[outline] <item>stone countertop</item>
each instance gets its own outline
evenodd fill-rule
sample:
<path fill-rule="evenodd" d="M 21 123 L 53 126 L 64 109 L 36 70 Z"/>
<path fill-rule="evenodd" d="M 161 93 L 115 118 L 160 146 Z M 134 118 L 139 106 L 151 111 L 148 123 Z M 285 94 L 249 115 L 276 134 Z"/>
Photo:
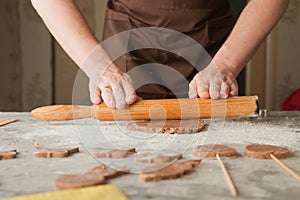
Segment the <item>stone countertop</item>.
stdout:
<path fill-rule="evenodd" d="M 99 160 L 93 159 L 88 150 L 92 147 L 121 148 L 136 147 L 138 151 L 147 151 L 162 150 L 178 152 L 183 154 L 184 158 L 193 158 L 191 151 L 192 147 L 204 143 L 211 143 L 226 144 L 237 149 L 240 156 L 236 158 L 224 159 L 223 160 L 237 187 L 239 194 L 238 199 L 300 199 L 300 182 L 287 173 L 272 160 L 264 159 L 253 159 L 245 157 L 243 152 L 246 144 L 256 143 L 278 145 L 288 147 L 293 155 L 283 161 L 300 175 L 300 112 L 269 112 L 268 117 L 261 119 L 257 118 L 205 120 L 207 127 L 205 131 L 199 133 L 183 135 L 162 135 L 128 131 L 125 126 L 127 122 L 101 122 L 94 119 L 85 119 L 73 121 L 50 122 L 42 121 L 31 118 L 29 113 L 0 113 L 0 119 L 13 118 L 18 118 L 19 122 L 0 127 L 0 149 L 12 149 L 17 148 L 19 152 L 17 159 L 9 160 L 0 160 L 0 198 L 12 197 L 22 195 L 53 191 L 53 183 L 56 178 L 62 175 L 76 173 L 82 173 L 99 164 Z M 194 172 L 179 179 L 162 181 L 154 183 L 143 183 L 139 181 L 138 176 L 135 172 L 108 181 L 121 189 L 129 199 L 174 199 L 232 199 L 220 167 L 215 159 L 204 159 L 201 165 L 196 168 Z M 79 146 L 82 151 L 67 158 L 57 159 L 34 158 L 32 154 L 35 142 L 37 142 L 44 146 Z M 134 168 L 134 164 L 121 160 L 102 161 L 120 165 L 126 163 Z"/>

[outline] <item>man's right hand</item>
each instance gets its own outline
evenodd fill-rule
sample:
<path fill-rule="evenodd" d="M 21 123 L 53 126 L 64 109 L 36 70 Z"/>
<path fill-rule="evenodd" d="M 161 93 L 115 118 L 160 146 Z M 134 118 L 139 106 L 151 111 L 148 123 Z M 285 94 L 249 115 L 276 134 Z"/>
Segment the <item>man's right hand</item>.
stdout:
<path fill-rule="evenodd" d="M 218 66 L 212 61 L 206 68 L 196 74 L 192 81 L 190 82 L 189 89 L 189 98 L 196 98 L 198 97 L 203 98 L 210 98 L 212 99 L 227 98 L 231 96 L 238 96 L 238 84 L 236 80 L 236 76 L 233 70 L 228 66 Z"/>

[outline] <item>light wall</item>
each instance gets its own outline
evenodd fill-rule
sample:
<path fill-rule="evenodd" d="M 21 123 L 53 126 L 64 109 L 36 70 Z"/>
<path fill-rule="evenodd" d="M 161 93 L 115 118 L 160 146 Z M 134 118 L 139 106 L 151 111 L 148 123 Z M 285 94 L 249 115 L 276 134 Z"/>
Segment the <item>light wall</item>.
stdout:
<path fill-rule="evenodd" d="M 78 68 L 53 40 L 51 36 L 40 18 L 34 10 L 29 0 L 0 0 L 0 41 L 1 45 L 0 50 L 0 65 L 1 69 L 0 78 L 0 89 L 1 93 L 0 100 L 0 111 L 29 111 L 34 108 L 40 106 L 54 104 L 70 104 L 72 101 L 72 92 L 73 84 Z M 99 39 L 102 34 L 103 19 L 106 0 L 77 0 L 77 4 Z"/>
<path fill-rule="evenodd" d="M 1 45 L 0 52 L 0 64 L 1 68 L 0 79 L 1 82 L 0 87 L 1 94 L 0 101 L 0 111 L 18 111 L 29 110 L 36 106 L 51 104 L 52 102 L 52 64 L 51 62 L 52 52 L 51 48 L 52 42 L 50 35 L 38 16 L 34 13 L 29 0 L 1 0 L 0 3 L 0 41 Z"/>
<path fill-rule="evenodd" d="M 300 67 L 299 63 L 300 53 L 300 1 L 296 0 L 290 0 L 290 4 L 288 10 L 283 18 L 269 36 L 266 41 L 249 64 L 247 68 L 247 87 L 246 91 L 248 95 L 258 94 L 261 100 L 261 106 L 270 110 L 280 110 L 284 99 L 295 90 L 300 88 Z"/>

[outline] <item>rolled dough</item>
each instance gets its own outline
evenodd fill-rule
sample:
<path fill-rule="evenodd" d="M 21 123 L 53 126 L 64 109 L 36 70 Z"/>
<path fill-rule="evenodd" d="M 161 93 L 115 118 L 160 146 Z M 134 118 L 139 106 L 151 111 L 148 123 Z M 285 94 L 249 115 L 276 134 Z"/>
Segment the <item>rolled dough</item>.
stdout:
<path fill-rule="evenodd" d="M 186 134 L 199 132 L 205 128 L 205 126 L 203 120 L 168 120 L 164 121 L 158 120 L 154 120 L 152 121 L 131 122 L 130 122 L 126 125 L 127 129 L 134 131 L 138 131 L 150 133 L 173 134 Z"/>

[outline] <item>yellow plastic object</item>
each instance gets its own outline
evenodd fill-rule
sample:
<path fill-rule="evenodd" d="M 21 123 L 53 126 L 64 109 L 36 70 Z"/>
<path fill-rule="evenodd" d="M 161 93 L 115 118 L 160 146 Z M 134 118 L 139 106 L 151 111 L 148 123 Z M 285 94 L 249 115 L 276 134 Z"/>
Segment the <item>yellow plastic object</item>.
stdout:
<path fill-rule="evenodd" d="M 40 194 L 24 196 L 16 197 L 8 199 L 9 200 L 128 200 L 128 199 L 117 187 L 113 185 L 108 184 L 106 185 L 105 185 L 75 189 L 64 190 L 55 192 L 44 193 Z"/>

